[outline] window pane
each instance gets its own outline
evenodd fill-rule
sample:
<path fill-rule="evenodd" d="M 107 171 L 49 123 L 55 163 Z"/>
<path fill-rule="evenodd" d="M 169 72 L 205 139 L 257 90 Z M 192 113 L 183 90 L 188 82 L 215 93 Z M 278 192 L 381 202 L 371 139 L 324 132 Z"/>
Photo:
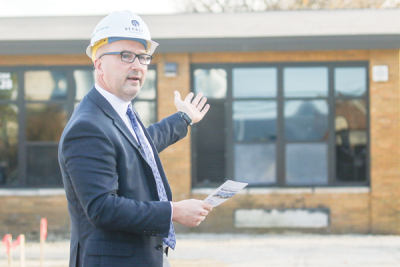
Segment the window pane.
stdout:
<path fill-rule="evenodd" d="M 62 72 L 48 71 L 26 71 L 25 74 L 25 100 L 47 100 L 66 99 L 67 95 L 67 83 L 66 74 Z"/>
<path fill-rule="evenodd" d="M 237 68 L 233 70 L 233 93 L 234 97 L 240 98 L 259 97 L 276 97 L 277 93 L 277 72 L 276 68 Z"/>
<path fill-rule="evenodd" d="M 328 139 L 328 103 L 324 100 L 293 100 L 291 101 L 286 101 L 284 113 L 285 119 L 285 139 L 291 141 L 301 141 L 324 140 Z"/>
<path fill-rule="evenodd" d="M 18 91 L 18 80 L 17 73 L 5 72 L 0 72 L 0 100 L 15 100 L 17 99 Z"/>
<path fill-rule="evenodd" d="M 210 98 L 216 98 L 218 99 L 226 97 L 227 87 L 227 75 L 226 70 L 222 69 L 198 69 L 194 71 L 194 91 L 197 95 L 197 93 L 202 92 L 205 97 Z"/>
<path fill-rule="evenodd" d="M 276 179 L 276 159 L 275 144 L 235 144 L 235 181 L 245 182 L 253 184 L 258 184 L 275 183 Z"/>
<path fill-rule="evenodd" d="M 26 107 L 27 118 L 26 119 L 26 137 L 28 141 L 59 141 L 63 130 L 67 122 L 67 113 L 65 105 L 53 104 L 27 104 Z"/>
<path fill-rule="evenodd" d="M 92 70 L 75 70 L 74 72 L 74 76 L 76 87 L 76 95 L 75 99 L 80 102 L 86 94 L 91 90 L 94 85 L 94 71 Z"/>
<path fill-rule="evenodd" d="M 226 161 L 225 157 L 226 149 L 225 142 L 226 144 L 225 119 L 226 113 L 225 105 L 220 100 L 210 99 L 207 101 L 212 107 L 201 122 L 193 125 L 192 131 L 194 133 L 195 141 L 193 156 L 193 160 L 195 163 L 196 181 L 196 185 L 209 186 L 209 184 L 214 182 L 220 184 L 226 179 Z"/>
<path fill-rule="evenodd" d="M 364 96 L 366 92 L 367 83 L 366 72 L 366 68 L 362 67 L 355 68 L 335 68 L 335 92 L 336 96 Z"/>
<path fill-rule="evenodd" d="M 154 100 L 156 97 L 156 70 L 148 70 L 145 82 L 142 87 L 139 94 L 138 94 L 136 98 L 139 99 Z"/>
<path fill-rule="evenodd" d="M 328 94 L 328 67 L 303 67 L 301 68 L 284 68 L 284 97 L 326 97 Z"/>
<path fill-rule="evenodd" d="M 366 181 L 367 151 L 367 122 L 366 118 L 367 112 L 365 100 L 337 100 L 336 103 L 335 131 L 336 131 L 336 176 L 339 181 Z"/>
<path fill-rule="evenodd" d="M 234 130 L 235 140 L 239 142 L 249 142 L 272 141 L 276 140 L 276 129 L 277 107 L 276 101 L 235 101 L 233 104 L 233 108 Z"/>
<path fill-rule="evenodd" d="M 157 116 L 156 105 L 154 101 L 134 101 L 133 103 L 133 107 L 137 110 L 144 125 L 147 127 L 153 123 L 157 122 Z"/>
<path fill-rule="evenodd" d="M 322 185 L 328 183 L 327 166 L 327 145 L 323 143 L 313 144 L 307 143 L 309 144 L 286 144 L 286 183 L 289 185 Z"/>
<path fill-rule="evenodd" d="M 58 158 L 58 145 L 28 145 L 27 150 L 27 186 L 38 187 L 44 186 L 49 187 L 63 187 L 61 172 L 59 167 Z"/>
<path fill-rule="evenodd" d="M 18 166 L 18 108 L 14 105 L 9 104 L 7 105 L 0 105 L 0 170 L 0 186 L 17 185 L 18 181 L 18 174 L 17 170 Z"/>

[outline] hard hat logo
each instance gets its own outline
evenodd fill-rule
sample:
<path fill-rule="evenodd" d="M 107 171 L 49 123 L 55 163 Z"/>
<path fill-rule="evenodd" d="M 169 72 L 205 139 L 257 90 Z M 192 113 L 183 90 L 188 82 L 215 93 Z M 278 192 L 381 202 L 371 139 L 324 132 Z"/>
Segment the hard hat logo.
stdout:
<path fill-rule="evenodd" d="M 89 45 L 86 50 L 86 54 L 94 61 L 99 44 L 104 45 L 111 42 L 122 40 L 128 40 L 137 41 L 144 44 L 147 54 L 153 54 L 158 44 L 152 40 L 147 26 L 143 20 L 139 16 L 134 14 L 129 9 L 121 12 L 117 11 L 113 12 L 101 20 L 95 28 Z M 105 40 L 104 42 L 100 42 L 101 40 Z"/>
<path fill-rule="evenodd" d="M 131 21 L 133 22 L 131 22 L 133 26 L 138 27 L 140 25 L 138 21 L 134 20 Z"/>

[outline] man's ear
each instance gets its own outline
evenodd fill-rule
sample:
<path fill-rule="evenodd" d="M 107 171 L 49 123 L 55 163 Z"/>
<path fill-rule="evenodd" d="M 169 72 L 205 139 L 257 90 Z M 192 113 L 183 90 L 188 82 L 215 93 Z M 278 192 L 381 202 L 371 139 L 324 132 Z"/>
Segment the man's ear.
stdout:
<path fill-rule="evenodd" d="M 102 64 L 100 59 L 95 59 L 94 64 L 94 69 L 98 70 L 101 74 L 103 70 L 102 69 Z"/>

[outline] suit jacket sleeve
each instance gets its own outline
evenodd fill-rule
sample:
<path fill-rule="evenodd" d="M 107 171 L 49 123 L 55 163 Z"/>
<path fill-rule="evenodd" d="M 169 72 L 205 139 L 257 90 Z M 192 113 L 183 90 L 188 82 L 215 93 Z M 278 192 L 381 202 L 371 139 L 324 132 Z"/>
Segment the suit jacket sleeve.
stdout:
<path fill-rule="evenodd" d="M 61 147 L 65 169 L 70 177 L 73 187 L 78 199 L 81 204 L 88 219 L 95 227 L 111 230 L 131 232 L 132 233 L 141 234 L 145 231 L 158 231 L 160 236 L 167 237 L 171 218 L 171 206 L 169 202 L 149 201 L 139 201 L 118 196 L 117 194 L 118 186 L 118 174 L 116 171 L 116 153 L 113 143 L 105 133 L 93 123 L 85 121 L 77 123 L 71 128 L 65 136 Z"/>
<path fill-rule="evenodd" d="M 159 122 L 151 125 L 147 128 L 147 130 L 158 152 L 159 153 L 169 146 L 173 144 L 186 136 L 188 131 L 188 127 L 185 121 L 181 117 L 178 113 L 177 113 L 165 118 Z"/>

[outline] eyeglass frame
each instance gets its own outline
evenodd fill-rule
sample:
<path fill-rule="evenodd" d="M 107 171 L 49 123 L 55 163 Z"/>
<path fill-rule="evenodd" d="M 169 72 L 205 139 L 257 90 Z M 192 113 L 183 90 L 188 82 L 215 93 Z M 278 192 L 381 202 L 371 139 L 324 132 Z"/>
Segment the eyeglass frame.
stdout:
<path fill-rule="evenodd" d="M 150 65 L 153 58 L 153 56 L 148 54 L 142 53 L 143 54 L 138 54 L 128 51 L 124 51 L 120 52 L 109 52 L 101 54 L 98 58 L 99 60 L 102 56 L 107 55 L 120 55 L 121 61 L 127 63 L 133 63 L 137 57 L 138 59 L 140 64 L 143 65 Z M 127 53 L 134 54 L 135 56 L 132 61 L 123 61 L 122 59 L 122 55 L 123 53 Z M 150 60 L 149 64 L 144 64 L 141 62 L 140 61 L 139 56 L 142 56 L 140 55 L 145 55 L 150 56 Z"/>

